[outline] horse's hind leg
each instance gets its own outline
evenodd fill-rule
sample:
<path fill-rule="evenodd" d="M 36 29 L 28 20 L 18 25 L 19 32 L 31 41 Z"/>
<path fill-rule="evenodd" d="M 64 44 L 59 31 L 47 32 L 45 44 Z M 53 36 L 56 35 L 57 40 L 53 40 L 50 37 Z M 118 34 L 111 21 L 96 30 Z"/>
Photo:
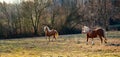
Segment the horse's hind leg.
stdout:
<path fill-rule="evenodd" d="M 102 37 L 104 38 L 104 42 L 107 43 L 107 39 L 103 33 Z"/>
<path fill-rule="evenodd" d="M 102 44 L 103 42 L 103 40 L 101 36 L 99 36 L 99 37 L 101 41 Z"/>
<path fill-rule="evenodd" d="M 107 43 L 107 38 L 106 37 L 102 37 L 104 38 L 104 42 Z"/>
<path fill-rule="evenodd" d="M 53 36 L 56 41 L 56 36 L 55 35 Z"/>
<path fill-rule="evenodd" d="M 106 38 L 104 33 L 106 32 L 104 32 L 102 35 L 103 39 L 104 37 L 104 42 L 107 43 L 107 38 Z"/>

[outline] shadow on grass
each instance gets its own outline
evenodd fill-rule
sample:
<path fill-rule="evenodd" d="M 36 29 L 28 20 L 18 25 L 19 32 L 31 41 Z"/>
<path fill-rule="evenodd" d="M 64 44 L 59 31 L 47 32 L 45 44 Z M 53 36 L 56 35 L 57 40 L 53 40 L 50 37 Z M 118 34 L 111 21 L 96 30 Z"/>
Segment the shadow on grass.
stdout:
<path fill-rule="evenodd" d="M 120 46 L 120 44 L 108 43 L 110 44 L 106 44 L 106 46 Z"/>

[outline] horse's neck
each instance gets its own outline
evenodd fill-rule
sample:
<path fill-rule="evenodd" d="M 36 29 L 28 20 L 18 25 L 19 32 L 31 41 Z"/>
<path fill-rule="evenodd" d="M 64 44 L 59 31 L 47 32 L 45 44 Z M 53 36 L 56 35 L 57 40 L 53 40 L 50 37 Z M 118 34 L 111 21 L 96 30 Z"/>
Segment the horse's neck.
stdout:
<path fill-rule="evenodd" d="M 48 27 L 48 32 L 51 32 L 52 30 L 51 31 Z"/>
<path fill-rule="evenodd" d="M 88 32 L 92 32 L 93 30 L 90 29 Z"/>
<path fill-rule="evenodd" d="M 51 31 L 50 30 L 46 30 L 46 33 L 50 33 Z"/>
<path fill-rule="evenodd" d="M 96 30 L 93 28 L 89 28 L 88 32 L 86 33 L 91 33 Z"/>
<path fill-rule="evenodd" d="M 98 29 L 99 28 L 94 27 L 89 29 L 92 31 L 94 31 Z"/>
<path fill-rule="evenodd" d="M 99 29 L 94 28 L 96 29 L 90 29 L 89 33 L 95 33 L 96 35 L 96 31 Z"/>

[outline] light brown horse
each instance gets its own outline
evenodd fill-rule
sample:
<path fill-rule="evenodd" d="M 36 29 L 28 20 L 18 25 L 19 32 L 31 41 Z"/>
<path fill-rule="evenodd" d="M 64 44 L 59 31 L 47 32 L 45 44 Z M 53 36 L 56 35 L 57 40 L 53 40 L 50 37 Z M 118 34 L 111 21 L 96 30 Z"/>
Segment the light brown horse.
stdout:
<path fill-rule="evenodd" d="M 46 38 L 46 40 L 48 36 L 49 38 L 49 42 L 50 40 L 50 38 L 52 35 L 55 40 L 58 38 L 58 34 L 57 30 L 54 29 L 50 30 L 48 26 L 44 26 L 44 30 Z M 52 40 L 53 42 L 53 39 Z"/>
<path fill-rule="evenodd" d="M 82 29 L 82 33 L 86 33 L 87 35 L 87 43 L 85 44 L 88 44 L 88 39 L 91 38 L 92 38 L 92 44 L 94 44 L 93 39 L 94 38 L 96 38 L 98 36 L 100 39 L 102 44 L 103 40 L 104 37 L 104 42 L 107 43 L 107 40 L 105 36 L 105 32 L 104 29 L 100 28 L 90 29 L 89 27 L 85 26 L 83 26 Z"/>

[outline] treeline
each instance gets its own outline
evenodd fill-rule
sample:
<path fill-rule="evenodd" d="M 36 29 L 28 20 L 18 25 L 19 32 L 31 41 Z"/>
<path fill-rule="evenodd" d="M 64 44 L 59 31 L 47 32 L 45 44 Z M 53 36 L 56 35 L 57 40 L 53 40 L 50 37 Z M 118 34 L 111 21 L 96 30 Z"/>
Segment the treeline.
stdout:
<path fill-rule="evenodd" d="M 120 19 L 120 15 L 119 17 L 120 12 L 119 3 L 117 2 L 119 4 L 116 4 L 116 1 L 120 1 L 118 0 L 83 0 L 27 0 L 29 1 L 20 0 L 19 2 L 12 4 L 8 4 L 4 2 L 2 3 L 0 3 L 0 37 L 3 38 L 23 37 L 39 36 L 43 36 L 44 34 L 43 27 L 46 25 L 50 27 L 51 28 L 56 29 L 59 33 L 60 34 L 69 34 L 80 33 L 81 31 L 81 25 L 86 25 L 92 27 L 96 26 L 100 26 L 106 28 L 108 30 L 109 30 L 110 22 L 111 18 L 112 20 L 116 19 Z"/>

